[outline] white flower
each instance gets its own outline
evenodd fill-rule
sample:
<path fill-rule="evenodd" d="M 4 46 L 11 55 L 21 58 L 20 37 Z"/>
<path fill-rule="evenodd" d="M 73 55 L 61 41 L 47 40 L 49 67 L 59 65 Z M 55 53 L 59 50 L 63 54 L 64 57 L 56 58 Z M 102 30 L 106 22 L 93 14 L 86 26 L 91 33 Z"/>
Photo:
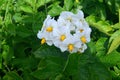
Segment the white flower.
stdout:
<path fill-rule="evenodd" d="M 39 39 L 43 39 L 41 40 L 41 44 L 47 43 L 47 44 L 51 46 L 53 43 L 52 38 L 53 40 L 53 33 L 54 27 L 57 27 L 57 23 L 54 19 L 50 19 L 52 18 L 48 15 L 44 22 L 43 26 L 41 30 L 41 31 L 38 32 L 37 36 Z"/>
<path fill-rule="evenodd" d="M 59 19 L 61 18 L 65 20 L 67 22 L 71 22 L 74 15 L 72 12 L 64 11 L 60 14 Z"/>
<path fill-rule="evenodd" d="M 82 10 L 77 10 L 77 14 L 75 16 L 79 19 L 84 19 L 84 15 Z"/>
<path fill-rule="evenodd" d="M 69 24 L 69 29 L 71 30 L 75 30 L 75 26 L 73 24 L 74 16 L 73 18 L 74 14 L 72 13 L 67 11 L 63 11 L 60 15 L 57 21 L 58 21 L 58 25 L 63 26 L 68 26 Z"/>
<path fill-rule="evenodd" d="M 41 30 L 41 31 L 38 32 L 37 36 L 40 40 L 41 38 L 41 44 L 47 43 L 47 44 L 51 46 L 53 44 L 55 45 L 53 46 L 59 47 L 62 52 L 67 51 L 71 52 L 69 53 L 74 53 L 78 52 L 83 53 L 87 48 L 87 47 L 86 43 L 90 42 L 90 37 L 91 29 L 86 21 L 85 21 L 83 12 L 80 10 L 78 10 L 77 14 L 73 14 L 72 12 L 64 11 L 62 12 L 57 20 L 55 20 L 48 15 L 43 24 L 43 26 Z"/>
<path fill-rule="evenodd" d="M 67 39 L 70 34 L 69 26 L 61 26 L 63 27 L 58 27 L 54 28 L 53 34 L 54 38 L 54 42 L 53 42 L 56 47 L 60 47 L 58 46 L 64 43 L 62 42 L 66 41 L 64 40 Z"/>
<path fill-rule="evenodd" d="M 67 50 L 68 51 L 71 53 L 73 53 L 77 52 L 80 47 L 81 49 L 81 45 L 80 41 L 77 40 L 73 35 L 69 35 L 67 39 L 64 39 L 66 40 L 62 43 L 64 44 L 59 45 L 59 47 L 61 50 L 63 52 Z"/>
<path fill-rule="evenodd" d="M 88 26 L 88 28 L 84 28 L 78 31 L 77 30 L 75 35 L 74 33 L 75 38 L 79 40 L 80 42 L 81 40 L 81 43 L 85 44 L 89 42 L 90 42 L 90 36 L 91 30 Z"/>

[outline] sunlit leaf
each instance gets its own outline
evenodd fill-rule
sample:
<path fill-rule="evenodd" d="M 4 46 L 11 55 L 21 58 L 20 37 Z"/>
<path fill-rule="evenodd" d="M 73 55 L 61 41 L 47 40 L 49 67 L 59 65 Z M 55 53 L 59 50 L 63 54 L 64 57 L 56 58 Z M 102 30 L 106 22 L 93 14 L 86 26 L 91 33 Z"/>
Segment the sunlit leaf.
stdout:
<path fill-rule="evenodd" d="M 70 10 L 73 6 L 74 0 L 64 0 L 64 9 L 66 10 Z"/>
<path fill-rule="evenodd" d="M 111 41 L 113 40 L 118 36 L 120 35 L 120 30 L 116 30 L 118 31 L 114 32 L 110 38 L 109 43 L 113 42 Z"/>
<path fill-rule="evenodd" d="M 29 4 L 33 7 L 35 7 L 36 0 L 24 0 L 25 2 Z"/>
<path fill-rule="evenodd" d="M 48 3 L 52 1 L 53 0 L 38 0 L 37 5 L 36 3 L 37 7 L 38 8 L 44 5 L 44 6 Z"/>
<path fill-rule="evenodd" d="M 107 54 L 111 53 L 113 50 L 117 49 L 120 44 L 120 35 L 116 37 L 115 36 L 115 40 L 114 38 L 111 44 Z"/>
<path fill-rule="evenodd" d="M 60 14 L 64 9 L 60 6 L 58 4 L 54 4 L 56 5 L 53 5 L 52 9 L 47 13 L 52 16 L 56 16 Z"/>
<path fill-rule="evenodd" d="M 112 35 L 109 33 L 113 31 L 113 30 L 109 23 L 108 23 L 104 21 L 102 21 L 98 19 L 94 16 L 88 16 L 86 19 L 90 25 L 91 26 L 96 28 L 100 31 L 108 35 Z"/>
<path fill-rule="evenodd" d="M 20 5 L 20 9 L 25 12 L 28 13 L 33 13 L 33 11 L 31 7 L 26 5 L 22 5 L 21 7 Z"/>
<path fill-rule="evenodd" d="M 119 23 L 117 23 L 111 26 L 116 29 L 120 29 L 120 27 Z"/>
<path fill-rule="evenodd" d="M 12 47 L 8 45 L 4 45 L 3 48 L 4 51 L 2 52 L 2 56 L 6 63 L 8 63 L 12 58 L 14 54 L 13 51 Z"/>

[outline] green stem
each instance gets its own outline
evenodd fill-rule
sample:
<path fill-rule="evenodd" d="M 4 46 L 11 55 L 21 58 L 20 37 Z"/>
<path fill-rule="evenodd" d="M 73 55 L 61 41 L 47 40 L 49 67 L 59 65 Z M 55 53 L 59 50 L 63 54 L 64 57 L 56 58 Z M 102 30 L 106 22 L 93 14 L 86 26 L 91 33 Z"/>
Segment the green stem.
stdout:
<path fill-rule="evenodd" d="M 45 10 L 47 16 L 47 7 L 46 0 L 44 1 L 45 5 Z"/>
<path fill-rule="evenodd" d="M 63 71 L 64 72 L 67 67 L 67 66 L 69 62 L 70 57 L 71 53 L 70 55 L 69 53 L 68 58 L 65 64 Z"/>

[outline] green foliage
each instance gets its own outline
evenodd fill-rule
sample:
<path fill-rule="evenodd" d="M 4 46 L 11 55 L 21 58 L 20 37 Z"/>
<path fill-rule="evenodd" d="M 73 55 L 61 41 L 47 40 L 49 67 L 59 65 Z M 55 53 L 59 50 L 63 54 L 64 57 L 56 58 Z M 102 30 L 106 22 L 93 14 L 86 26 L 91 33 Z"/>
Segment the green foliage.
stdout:
<path fill-rule="evenodd" d="M 99 80 L 111 80 L 111 77 L 109 72 L 106 68 L 95 56 L 83 54 L 73 54 L 71 55 L 70 55 L 69 59 L 67 60 L 69 60 L 67 64 L 67 67 L 66 67 L 64 72 L 68 75 L 66 76 L 71 76 L 71 79 L 74 80 L 94 80 L 92 79 Z M 87 54 L 89 54 L 88 52 Z"/>
<path fill-rule="evenodd" d="M 113 50 L 117 49 L 117 48 L 120 44 L 120 30 L 116 30 L 118 31 L 114 32 L 114 34 L 112 34 L 111 38 L 110 36 L 110 41 L 109 42 L 111 43 L 110 47 L 108 51 L 108 54 L 112 52 Z"/>
<path fill-rule="evenodd" d="M 63 0 L 0 0 L 0 80 L 120 80 L 120 0 L 77 0 Z M 49 14 L 54 17 L 57 18 L 59 14 L 63 11 L 71 11 L 75 13 L 77 9 L 82 9 L 85 14 L 85 17 L 87 21 L 92 29 L 91 40 L 91 42 L 87 44 L 88 46 L 87 50 L 82 54 L 78 53 L 71 54 L 67 52 L 62 52 L 57 48 L 53 46 L 47 46 L 46 44 L 42 45 L 41 46 L 40 41 L 37 37 L 37 32 L 41 29 L 43 22 L 47 15 L 48 14 Z"/>
<path fill-rule="evenodd" d="M 3 80 L 22 80 L 22 79 L 17 73 L 12 71 L 13 72 L 8 72 L 3 78 Z"/>
<path fill-rule="evenodd" d="M 104 65 L 111 66 L 109 67 L 117 65 L 120 61 L 120 57 L 119 59 L 120 54 L 116 51 L 112 52 L 112 53 L 105 56 L 100 57 L 100 60 L 104 63 L 106 64 Z M 113 60 L 113 58 L 114 58 L 114 59 Z"/>

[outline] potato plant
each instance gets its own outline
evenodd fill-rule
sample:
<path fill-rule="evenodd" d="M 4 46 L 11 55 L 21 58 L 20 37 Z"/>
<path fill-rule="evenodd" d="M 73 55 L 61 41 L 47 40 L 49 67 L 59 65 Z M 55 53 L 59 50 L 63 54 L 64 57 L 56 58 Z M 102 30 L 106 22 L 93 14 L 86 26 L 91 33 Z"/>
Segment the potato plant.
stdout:
<path fill-rule="evenodd" d="M 0 80 L 120 80 L 120 0 L 0 0 Z M 60 14 L 64 11 L 68 11 L 74 13 L 78 13 L 75 11 L 79 9 L 83 11 L 85 20 L 88 24 L 92 31 L 90 37 L 91 38 L 90 42 L 86 43 L 87 47 L 87 49 L 82 53 L 77 52 L 73 53 L 73 54 L 68 51 L 61 52 L 61 50 L 53 45 L 49 47 L 46 43 L 42 45 L 40 39 L 38 39 L 37 35 L 38 31 L 42 28 L 44 20 L 46 19 L 47 15 L 49 15 L 55 19 L 56 20 L 57 20 Z"/>

